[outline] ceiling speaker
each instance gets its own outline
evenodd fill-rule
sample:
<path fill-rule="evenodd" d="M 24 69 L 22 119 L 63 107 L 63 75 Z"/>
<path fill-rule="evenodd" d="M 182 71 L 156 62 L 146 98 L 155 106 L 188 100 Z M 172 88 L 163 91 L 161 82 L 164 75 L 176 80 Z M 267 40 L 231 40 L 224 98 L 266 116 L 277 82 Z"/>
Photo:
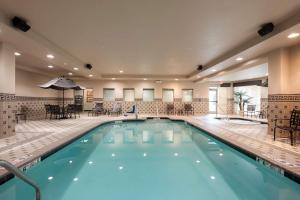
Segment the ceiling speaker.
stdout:
<path fill-rule="evenodd" d="M 258 34 L 262 37 L 270 33 L 274 30 L 274 24 L 270 22 L 271 23 L 269 23 L 262 25 L 261 29 L 258 30 Z"/>
<path fill-rule="evenodd" d="M 85 67 L 90 70 L 92 69 L 92 65 L 90 64 L 86 64 Z"/>
<path fill-rule="evenodd" d="M 25 20 L 19 17 L 15 16 L 11 21 L 13 27 L 14 27 L 24 32 L 27 32 L 31 27 L 29 26 Z"/>

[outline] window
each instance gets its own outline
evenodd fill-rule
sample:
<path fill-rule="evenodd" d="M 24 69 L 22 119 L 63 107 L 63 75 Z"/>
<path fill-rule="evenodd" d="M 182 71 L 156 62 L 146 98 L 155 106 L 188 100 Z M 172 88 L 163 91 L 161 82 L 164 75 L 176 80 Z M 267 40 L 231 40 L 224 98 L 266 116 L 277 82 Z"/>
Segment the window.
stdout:
<path fill-rule="evenodd" d="M 191 89 L 183 89 L 182 92 L 182 102 L 192 102 L 193 98 L 193 90 Z"/>
<path fill-rule="evenodd" d="M 115 90 L 113 89 L 104 88 L 103 91 L 103 100 L 106 101 L 115 101 Z"/>
<path fill-rule="evenodd" d="M 123 89 L 123 95 L 124 101 L 126 101 L 131 102 L 135 100 L 135 93 L 134 89 L 130 88 L 126 89 Z"/>
<path fill-rule="evenodd" d="M 154 89 L 143 89 L 143 101 L 149 102 L 154 101 Z"/>
<path fill-rule="evenodd" d="M 174 98 L 174 90 L 172 89 L 163 89 L 163 95 L 162 99 L 163 97 L 163 102 L 173 102 Z"/>

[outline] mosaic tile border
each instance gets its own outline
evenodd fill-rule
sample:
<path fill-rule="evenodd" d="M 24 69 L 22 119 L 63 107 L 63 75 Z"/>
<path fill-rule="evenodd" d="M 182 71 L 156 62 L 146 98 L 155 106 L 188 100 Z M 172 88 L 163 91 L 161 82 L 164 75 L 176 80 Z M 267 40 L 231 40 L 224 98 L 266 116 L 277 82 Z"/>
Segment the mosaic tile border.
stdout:
<path fill-rule="evenodd" d="M 300 94 L 270 94 L 272 95 L 268 95 L 268 102 L 300 102 Z"/>
<path fill-rule="evenodd" d="M 16 97 L 15 94 L 4 93 L 0 93 L 0 102 L 12 101 L 15 100 Z"/>

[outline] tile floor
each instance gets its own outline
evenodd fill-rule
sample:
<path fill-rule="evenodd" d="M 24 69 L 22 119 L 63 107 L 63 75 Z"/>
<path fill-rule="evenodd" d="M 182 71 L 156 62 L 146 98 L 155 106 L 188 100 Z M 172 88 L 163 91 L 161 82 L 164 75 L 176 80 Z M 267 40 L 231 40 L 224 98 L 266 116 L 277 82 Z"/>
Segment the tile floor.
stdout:
<path fill-rule="evenodd" d="M 21 123 L 16 126 L 16 135 L 8 138 L 0 139 L 0 159 L 5 159 L 19 167 L 38 158 L 42 155 L 76 137 L 104 122 L 113 120 L 130 119 L 134 119 L 134 116 L 123 117 L 125 116 L 115 117 L 102 116 L 96 117 L 90 117 L 83 115 L 78 119 L 56 120 L 29 121 L 26 123 Z M 258 123 L 252 123 L 235 121 L 221 120 L 214 119 L 214 116 L 208 115 L 203 116 L 170 116 L 170 118 L 182 119 L 211 133 L 228 141 L 237 146 L 241 147 L 278 166 L 296 174 L 300 176 L 300 144 L 293 146 L 290 145 L 288 140 L 284 139 L 273 141 L 272 136 L 267 134 L 267 125 Z M 0 175 L 6 173 L 4 169 L 0 167 Z M 143 115 L 138 118 L 146 118 Z"/>

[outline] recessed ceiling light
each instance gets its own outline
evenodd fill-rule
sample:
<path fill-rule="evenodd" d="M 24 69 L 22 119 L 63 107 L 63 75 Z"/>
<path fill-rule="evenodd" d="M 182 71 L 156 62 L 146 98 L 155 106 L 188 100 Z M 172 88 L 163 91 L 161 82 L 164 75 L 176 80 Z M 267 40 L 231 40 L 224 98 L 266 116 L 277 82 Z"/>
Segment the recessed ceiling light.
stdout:
<path fill-rule="evenodd" d="M 215 69 L 210 70 L 213 72 L 214 72 L 218 71 Z"/>
<path fill-rule="evenodd" d="M 147 78 L 142 79 L 145 80 L 147 80 Z"/>
<path fill-rule="evenodd" d="M 298 33 L 294 33 L 296 32 L 290 34 L 289 33 L 288 38 L 291 39 L 298 37 L 300 34 Z"/>
<path fill-rule="evenodd" d="M 68 75 L 72 76 L 74 74 L 71 72 L 69 72 Z"/>
<path fill-rule="evenodd" d="M 78 71 L 79 69 L 80 68 L 74 67 L 73 70 Z"/>
<path fill-rule="evenodd" d="M 244 59 L 241 57 L 236 58 L 237 61 L 240 61 Z"/>
<path fill-rule="evenodd" d="M 21 53 L 17 52 L 15 52 L 14 55 L 17 56 L 21 56 Z"/>
<path fill-rule="evenodd" d="M 180 80 L 176 78 L 175 78 L 176 81 Z"/>
<path fill-rule="evenodd" d="M 89 77 L 93 77 L 93 74 L 89 74 Z"/>
<path fill-rule="evenodd" d="M 112 80 L 116 80 L 116 78 L 112 78 Z"/>
<path fill-rule="evenodd" d="M 55 66 L 50 65 L 47 67 L 51 69 Z"/>
<path fill-rule="evenodd" d="M 264 75 L 268 76 L 270 74 L 267 73 Z"/>
<path fill-rule="evenodd" d="M 54 59 L 54 55 L 50 54 L 47 54 L 47 58 L 52 59 Z"/>
<path fill-rule="evenodd" d="M 121 70 L 118 72 L 122 73 L 125 71 Z"/>

